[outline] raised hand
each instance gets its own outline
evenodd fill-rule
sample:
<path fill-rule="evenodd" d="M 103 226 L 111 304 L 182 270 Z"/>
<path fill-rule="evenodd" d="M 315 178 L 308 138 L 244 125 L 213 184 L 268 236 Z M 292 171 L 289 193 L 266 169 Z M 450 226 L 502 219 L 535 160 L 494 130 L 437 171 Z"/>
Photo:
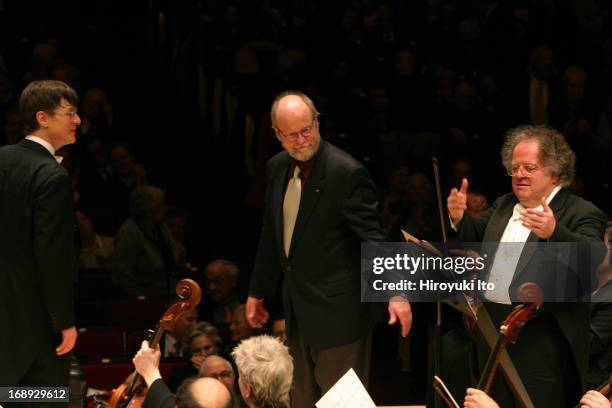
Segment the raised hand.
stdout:
<path fill-rule="evenodd" d="M 137 353 L 132 360 L 138 373 L 143 377 L 147 385 L 149 386 L 157 379 L 162 377 L 159 370 L 159 366 L 161 354 L 159 347 L 153 349 L 149 347 L 149 343 L 146 340 L 142 342 L 141 348 Z"/>
<path fill-rule="evenodd" d="M 556 220 L 553 212 L 546 202 L 546 197 L 542 197 L 541 202 L 544 211 L 540 211 L 533 209 L 528 209 L 521 211 L 521 220 L 523 225 L 530 230 L 537 236 L 542 239 L 547 239 L 551 237 L 556 227 Z"/>
<path fill-rule="evenodd" d="M 456 188 L 451 189 L 451 191 L 447 199 L 447 206 L 451 219 L 455 224 L 460 221 L 463 216 L 464 212 L 467 208 L 467 200 L 468 180 L 463 177 L 461 186 L 459 190 Z"/>

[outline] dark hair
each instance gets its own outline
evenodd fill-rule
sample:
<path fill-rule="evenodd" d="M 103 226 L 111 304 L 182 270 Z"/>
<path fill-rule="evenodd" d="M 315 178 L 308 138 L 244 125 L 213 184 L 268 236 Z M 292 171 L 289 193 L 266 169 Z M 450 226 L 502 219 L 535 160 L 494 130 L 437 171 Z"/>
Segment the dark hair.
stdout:
<path fill-rule="evenodd" d="M 37 80 L 28 84 L 21 94 L 18 103 L 20 113 L 23 124 L 23 130 L 26 135 L 32 133 L 40 128 L 36 116 L 37 112 L 42 111 L 50 114 L 54 109 L 60 105 L 62 100 L 65 100 L 72 105 L 76 107 L 78 103 L 78 97 L 75 91 L 68 85 L 62 81 L 52 80 Z"/>

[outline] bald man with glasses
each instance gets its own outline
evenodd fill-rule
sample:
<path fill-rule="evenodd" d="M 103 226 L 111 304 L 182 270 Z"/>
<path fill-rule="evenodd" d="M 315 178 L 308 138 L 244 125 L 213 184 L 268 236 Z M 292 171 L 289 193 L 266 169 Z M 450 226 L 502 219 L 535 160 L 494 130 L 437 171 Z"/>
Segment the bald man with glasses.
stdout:
<path fill-rule="evenodd" d="M 361 302 L 360 281 L 360 251 L 362 242 L 378 242 L 386 240 L 377 211 L 377 190 L 366 169 L 350 155 L 322 139 L 319 132 L 318 112 L 310 98 L 301 92 L 287 91 L 276 97 L 271 110 L 272 127 L 284 150 L 267 162 L 267 185 L 264 220 L 246 307 L 247 319 L 252 326 L 261 327 L 268 321 L 269 315 L 264 305 L 264 299 L 273 299 L 278 284 L 281 280 L 289 348 L 295 364 L 292 408 L 311 407 L 350 367 L 354 369 L 364 384 L 368 383 L 372 330 L 378 317 L 373 304 Z M 403 299 L 389 303 L 390 323 L 401 322 L 403 336 L 409 333 L 412 317 L 409 303 Z"/>

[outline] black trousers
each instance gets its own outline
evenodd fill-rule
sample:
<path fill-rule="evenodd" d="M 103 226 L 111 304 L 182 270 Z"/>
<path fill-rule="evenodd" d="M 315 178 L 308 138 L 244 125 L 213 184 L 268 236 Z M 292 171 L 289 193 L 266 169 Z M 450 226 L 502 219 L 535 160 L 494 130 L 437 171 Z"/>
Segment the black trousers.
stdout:
<path fill-rule="evenodd" d="M 368 384 L 371 354 L 371 334 L 348 344 L 327 348 L 318 349 L 304 345 L 298 329 L 294 325 L 289 333 L 288 342 L 290 353 L 294 361 L 294 369 L 293 386 L 291 394 L 291 408 L 313 408 L 315 404 L 350 368 L 354 370 L 366 388 Z"/>
<path fill-rule="evenodd" d="M 71 357 L 71 353 L 60 356 L 56 355 L 54 347 L 50 345 L 49 347 L 44 347 L 39 351 L 37 356 L 25 374 L 13 387 L 68 387 L 69 383 Z M 63 403 L 53 402 L 33 402 L 29 403 L 1 403 L 5 408 L 14 407 L 51 407 L 55 408 L 68 407 L 68 402 Z"/>

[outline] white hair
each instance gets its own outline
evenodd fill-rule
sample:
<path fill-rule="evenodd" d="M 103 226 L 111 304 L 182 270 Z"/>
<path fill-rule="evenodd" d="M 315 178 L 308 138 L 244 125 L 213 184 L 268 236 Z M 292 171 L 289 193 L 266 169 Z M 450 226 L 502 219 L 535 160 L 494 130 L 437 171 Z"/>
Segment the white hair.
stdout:
<path fill-rule="evenodd" d="M 293 375 L 293 362 L 287 347 L 276 338 L 268 335 L 260 335 L 242 341 L 231 353 L 237 365 L 240 381 L 251 388 L 253 401 L 258 407 L 288 408 L 290 403 L 289 398 Z"/>

